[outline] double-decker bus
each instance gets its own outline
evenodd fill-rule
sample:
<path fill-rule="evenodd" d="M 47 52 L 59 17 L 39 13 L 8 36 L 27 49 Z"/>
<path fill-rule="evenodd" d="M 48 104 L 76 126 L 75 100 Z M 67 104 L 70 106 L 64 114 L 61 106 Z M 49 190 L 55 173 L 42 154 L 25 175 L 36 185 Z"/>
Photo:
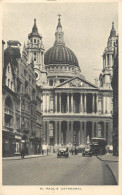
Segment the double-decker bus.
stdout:
<path fill-rule="evenodd" d="M 106 148 L 106 139 L 104 138 L 95 137 L 91 138 L 91 146 L 92 154 L 96 154 L 94 155 L 100 154 L 101 155 L 105 154 L 106 151 L 105 146 Z"/>

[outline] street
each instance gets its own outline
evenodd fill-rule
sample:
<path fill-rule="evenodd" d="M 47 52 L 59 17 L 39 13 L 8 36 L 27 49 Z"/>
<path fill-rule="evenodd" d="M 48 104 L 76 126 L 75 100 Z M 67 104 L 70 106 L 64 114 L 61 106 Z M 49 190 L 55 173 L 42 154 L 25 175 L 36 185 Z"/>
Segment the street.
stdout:
<path fill-rule="evenodd" d="M 115 182 L 113 177 L 110 171 L 104 162 L 101 161 L 94 156 L 92 157 L 84 157 L 83 158 L 81 154 L 75 155 L 70 155 L 69 158 L 60 158 L 58 159 L 54 153 L 52 156 L 47 156 L 36 158 L 17 160 L 3 160 L 2 168 L 3 172 L 3 185 L 115 185 Z"/>

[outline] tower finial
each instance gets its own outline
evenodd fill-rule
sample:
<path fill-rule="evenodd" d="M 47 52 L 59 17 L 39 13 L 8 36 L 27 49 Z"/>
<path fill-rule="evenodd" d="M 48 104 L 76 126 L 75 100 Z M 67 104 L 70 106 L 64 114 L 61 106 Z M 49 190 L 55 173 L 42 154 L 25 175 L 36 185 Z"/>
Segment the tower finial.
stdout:
<path fill-rule="evenodd" d="M 60 28 L 62 28 L 60 20 L 61 14 L 59 13 L 58 15 L 59 19 L 58 17 L 58 22 L 57 29 Z"/>
<path fill-rule="evenodd" d="M 61 15 L 59 12 L 58 16 L 59 18 L 57 19 L 60 19 Z"/>
<path fill-rule="evenodd" d="M 114 22 L 112 22 L 112 29 L 114 29 Z"/>

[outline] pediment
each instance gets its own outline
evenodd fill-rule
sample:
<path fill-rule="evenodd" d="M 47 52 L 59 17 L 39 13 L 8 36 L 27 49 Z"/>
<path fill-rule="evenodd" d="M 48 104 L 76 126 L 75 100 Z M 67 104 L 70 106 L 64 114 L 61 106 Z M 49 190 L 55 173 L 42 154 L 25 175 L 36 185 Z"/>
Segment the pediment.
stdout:
<path fill-rule="evenodd" d="M 64 82 L 57 86 L 59 88 L 97 88 L 97 86 L 84 79 L 77 77 L 74 78 Z"/>

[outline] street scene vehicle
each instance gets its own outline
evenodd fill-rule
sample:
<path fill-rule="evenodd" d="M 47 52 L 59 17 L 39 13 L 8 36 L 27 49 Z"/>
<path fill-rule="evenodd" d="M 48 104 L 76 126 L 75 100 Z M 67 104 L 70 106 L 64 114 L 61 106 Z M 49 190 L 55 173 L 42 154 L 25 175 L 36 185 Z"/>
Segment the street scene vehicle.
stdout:
<path fill-rule="evenodd" d="M 106 149 L 106 140 L 103 138 L 93 137 L 95 138 L 91 138 L 91 148 L 92 154 L 98 155 L 99 153 L 101 155 L 105 154 L 106 151 L 105 147 Z"/>
<path fill-rule="evenodd" d="M 86 145 L 84 148 L 83 153 L 82 151 L 82 156 L 86 156 L 86 155 L 91 157 L 92 155 L 92 153 L 90 145 Z"/>
<path fill-rule="evenodd" d="M 68 148 L 61 148 L 58 150 L 57 157 L 58 158 L 64 157 L 68 158 L 69 156 Z"/>

